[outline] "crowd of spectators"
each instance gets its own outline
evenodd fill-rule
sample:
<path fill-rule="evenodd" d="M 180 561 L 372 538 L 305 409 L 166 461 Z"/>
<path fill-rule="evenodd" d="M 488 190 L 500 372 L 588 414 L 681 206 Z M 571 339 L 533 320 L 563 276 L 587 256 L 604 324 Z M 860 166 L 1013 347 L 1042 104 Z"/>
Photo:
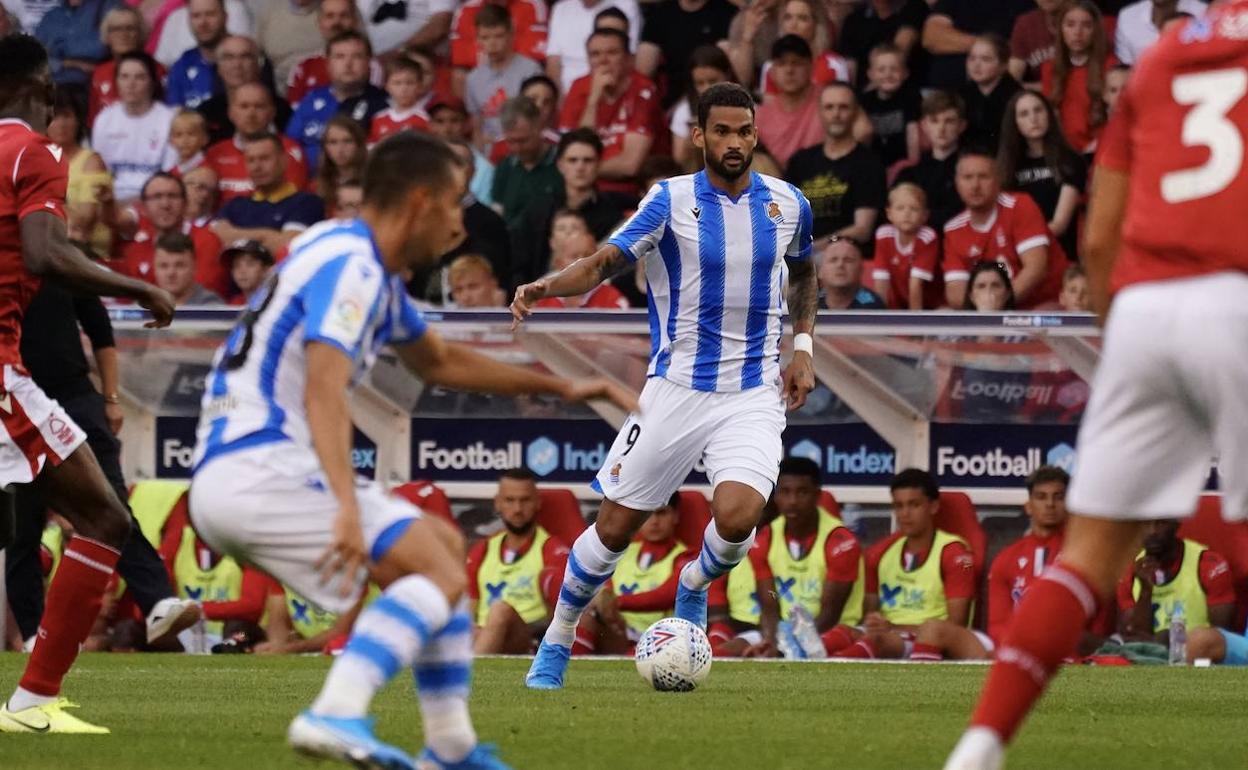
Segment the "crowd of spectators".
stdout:
<path fill-rule="evenodd" d="M 282 261 L 290 240 L 317 220 L 356 213 L 366 148 L 399 130 L 427 131 L 457 145 L 474 170 L 464 200 L 467 236 L 436 268 L 411 278 L 411 293 L 434 304 L 501 306 L 515 286 L 593 250 L 630 213 L 649 183 L 700 168 L 693 135 L 696 96 L 714 83 L 737 81 L 757 94 L 755 171 L 781 176 L 801 189 L 812 205 L 825 308 L 982 309 L 967 284 L 977 263 L 998 262 L 1009 307 L 1084 309 L 1077 292 L 1062 292 L 1063 275 L 1077 264 L 1090 164 L 1101 130 L 1136 60 L 1168 25 L 1205 12 L 1202 0 L 558 0 L 338 0 L 3 0 L 0 33 L 27 30 L 48 47 L 58 92 L 54 134 L 69 162 L 72 234 L 114 269 L 159 282 L 187 271 L 153 269 L 155 242 L 176 232 L 191 239 L 197 290 L 176 284 L 188 303 L 242 302 L 249 290 L 235 281 L 224 247 L 245 240 L 265 248 L 264 266 Z M 644 307 L 641 272 L 566 307 Z M 495 288 L 458 297 L 448 271 L 464 256 L 479 257 L 468 272 Z M 572 216 L 590 237 L 569 237 Z"/>

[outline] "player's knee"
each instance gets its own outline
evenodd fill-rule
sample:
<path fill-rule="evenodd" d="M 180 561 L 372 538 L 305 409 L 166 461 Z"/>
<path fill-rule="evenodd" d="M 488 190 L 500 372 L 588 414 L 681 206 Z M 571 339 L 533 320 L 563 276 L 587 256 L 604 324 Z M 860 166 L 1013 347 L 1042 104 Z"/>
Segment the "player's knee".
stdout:
<path fill-rule="evenodd" d="M 447 549 L 456 561 L 463 563 L 466 559 L 466 539 L 460 530 L 452 524 L 441 519 L 430 517 L 429 521 L 434 524 L 434 531 L 438 539 Z"/>
<path fill-rule="evenodd" d="M 1203 658 L 1218 662 L 1224 659 L 1226 651 L 1224 638 L 1220 632 L 1213 628 L 1195 628 L 1190 632 L 1187 642 L 1187 653 L 1189 662 Z"/>
<path fill-rule="evenodd" d="M 929 620 L 922 623 L 916 631 L 915 642 L 923 644 L 934 645 L 938 644 L 942 640 L 943 634 L 942 621 Z"/>
<path fill-rule="evenodd" d="M 132 521 L 129 512 L 111 492 L 102 494 L 77 510 L 62 512 L 73 526 L 76 533 L 114 548 L 121 549 L 130 536 Z"/>
<path fill-rule="evenodd" d="M 598 537 L 606 548 L 618 552 L 627 548 L 635 534 L 648 514 L 641 514 L 605 500 L 594 525 Z"/>

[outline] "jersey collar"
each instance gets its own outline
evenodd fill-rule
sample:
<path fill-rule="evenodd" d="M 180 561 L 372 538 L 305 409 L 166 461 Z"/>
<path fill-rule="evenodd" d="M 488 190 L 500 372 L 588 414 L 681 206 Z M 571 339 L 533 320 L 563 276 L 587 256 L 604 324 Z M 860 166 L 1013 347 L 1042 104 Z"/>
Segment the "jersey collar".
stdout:
<path fill-rule="evenodd" d="M 33 131 L 33 128 L 25 121 L 19 118 L 0 118 L 0 125 L 19 125 Z"/>
<path fill-rule="evenodd" d="M 750 171 L 751 182 L 740 195 L 735 198 L 728 193 L 716 187 L 710 182 L 705 170 L 701 170 L 695 176 L 694 185 L 697 198 L 717 203 L 720 198 L 725 198 L 735 205 L 745 196 L 757 193 L 767 187 L 757 172 Z"/>

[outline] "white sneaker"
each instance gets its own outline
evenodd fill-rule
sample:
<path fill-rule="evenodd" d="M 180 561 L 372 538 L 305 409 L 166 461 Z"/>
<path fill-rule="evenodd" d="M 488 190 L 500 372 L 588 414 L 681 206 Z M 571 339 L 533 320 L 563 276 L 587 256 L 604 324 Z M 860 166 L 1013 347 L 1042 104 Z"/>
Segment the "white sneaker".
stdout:
<path fill-rule="evenodd" d="M 147 643 L 152 644 L 166 641 L 196 623 L 201 618 L 201 609 L 196 602 L 175 597 L 169 597 L 158 602 L 149 613 L 146 621 Z"/>
<path fill-rule="evenodd" d="M 1004 746 L 998 735 L 993 730 L 983 727 L 971 727 L 964 733 L 945 764 L 944 770 L 1001 770 L 1004 763 Z"/>

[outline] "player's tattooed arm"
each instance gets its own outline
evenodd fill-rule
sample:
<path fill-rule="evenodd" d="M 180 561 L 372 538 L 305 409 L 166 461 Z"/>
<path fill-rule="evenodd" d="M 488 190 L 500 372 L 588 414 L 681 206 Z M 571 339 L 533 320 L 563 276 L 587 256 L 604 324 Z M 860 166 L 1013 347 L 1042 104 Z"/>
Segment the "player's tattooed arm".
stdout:
<path fill-rule="evenodd" d="M 549 274 L 538 280 L 518 287 L 510 307 L 517 325 L 531 312 L 533 303 L 547 297 L 562 297 L 583 295 L 608 280 L 630 268 L 631 264 L 620 247 L 608 244 L 592 254 L 577 260 L 562 270 Z"/>
<path fill-rule="evenodd" d="M 795 335 L 813 335 L 817 310 L 817 294 L 818 286 L 814 261 L 809 260 L 787 260 L 790 287 L 788 300 L 790 317 Z M 795 410 L 804 406 L 808 393 L 815 388 L 815 378 L 812 355 L 809 351 L 795 350 L 791 361 L 784 371 L 782 379 L 785 399 L 790 410 Z"/>

